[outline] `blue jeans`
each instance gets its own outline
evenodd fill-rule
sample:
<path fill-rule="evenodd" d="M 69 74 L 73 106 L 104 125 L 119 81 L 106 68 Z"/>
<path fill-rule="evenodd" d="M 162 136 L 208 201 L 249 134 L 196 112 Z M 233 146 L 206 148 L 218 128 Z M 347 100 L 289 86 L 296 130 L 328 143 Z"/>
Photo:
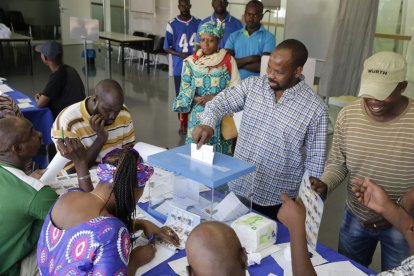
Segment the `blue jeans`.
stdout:
<path fill-rule="evenodd" d="M 408 245 L 402 234 L 394 227 L 388 229 L 382 230 L 373 229 L 364 227 L 362 221 L 358 218 L 347 208 L 345 208 L 340 228 L 338 252 L 343 255 L 358 262 L 367 267 L 371 264 L 373 255 L 375 251 L 378 241 L 381 245 L 381 265 L 382 271 L 391 269 L 400 265 L 403 260 L 410 256 Z"/>

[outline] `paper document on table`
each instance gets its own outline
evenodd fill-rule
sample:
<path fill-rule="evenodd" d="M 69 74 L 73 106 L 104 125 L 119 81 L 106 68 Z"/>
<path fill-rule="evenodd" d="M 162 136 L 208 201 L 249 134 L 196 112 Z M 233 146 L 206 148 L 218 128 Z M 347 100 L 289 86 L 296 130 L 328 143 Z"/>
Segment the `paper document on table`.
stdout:
<path fill-rule="evenodd" d="M 306 209 L 306 221 L 305 219 L 306 236 L 308 244 L 314 249 L 316 248 L 317 240 L 324 207 L 324 203 L 320 197 L 316 192 L 312 190 L 308 172 L 305 171 L 299 191 L 299 196 L 303 203 Z"/>
<path fill-rule="evenodd" d="M 241 202 L 233 192 L 231 192 L 216 206 L 215 211 L 213 217 L 218 220 L 221 221 L 231 221 L 236 219 L 248 213 L 249 209 Z"/>
<path fill-rule="evenodd" d="M 284 276 L 291 276 L 292 274 L 292 265 L 291 258 L 290 243 L 285 243 L 281 244 L 277 245 L 282 249 L 270 255 L 272 256 L 272 257 L 284 271 Z M 327 260 L 325 259 L 318 253 L 315 250 L 308 246 L 308 250 L 312 255 L 311 259 L 310 259 L 313 266 L 315 266 L 323 264 L 327 262 Z"/>
<path fill-rule="evenodd" d="M 4 93 L 15 91 L 11 88 L 6 84 L 0 84 L 0 95 Z"/>
<path fill-rule="evenodd" d="M 34 107 L 35 106 L 30 103 L 19 103 L 18 105 L 20 109 L 22 109 Z"/>
<path fill-rule="evenodd" d="M 17 101 L 19 104 L 22 103 L 30 103 L 33 101 L 29 98 L 20 98 L 22 99 L 17 99 Z"/>
<path fill-rule="evenodd" d="M 173 205 L 171 205 L 165 225 L 169 227 L 174 230 L 180 239 L 180 244 L 178 248 L 183 249 L 190 233 L 194 227 L 200 224 L 200 216 L 194 214 Z"/>
<path fill-rule="evenodd" d="M 193 143 L 191 145 L 191 158 L 195 159 L 202 162 L 212 165 L 213 163 L 214 157 L 214 153 L 213 149 L 214 149 L 212 145 L 204 145 L 199 149 L 197 149 L 197 144 Z"/>
<path fill-rule="evenodd" d="M 182 258 L 169 262 L 168 264 L 175 273 L 180 276 L 186 276 L 188 275 L 187 270 L 188 262 L 187 257 L 182 257 Z"/>
<path fill-rule="evenodd" d="M 135 274 L 135 275 L 139 276 L 142 275 L 165 261 L 171 257 L 175 254 L 175 251 L 156 243 L 155 245 L 156 249 L 155 257 L 148 263 L 138 268 Z"/>
<path fill-rule="evenodd" d="M 350 275 L 355 276 L 363 276 L 367 275 L 367 274 L 360 270 L 351 263 L 352 262 L 346 261 L 340 261 L 342 262 L 338 262 L 330 263 L 318 266 L 315 267 L 315 270 L 318 276 L 346 276 Z"/>

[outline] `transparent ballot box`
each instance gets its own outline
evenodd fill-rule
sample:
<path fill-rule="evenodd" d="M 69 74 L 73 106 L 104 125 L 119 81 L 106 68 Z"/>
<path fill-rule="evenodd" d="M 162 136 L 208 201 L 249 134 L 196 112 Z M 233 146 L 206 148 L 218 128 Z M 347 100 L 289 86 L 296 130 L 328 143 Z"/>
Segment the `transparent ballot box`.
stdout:
<path fill-rule="evenodd" d="M 150 179 L 148 193 L 149 202 L 148 213 L 162 220 L 166 220 L 171 210 L 179 209 L 186 213 L 192 214 L 200 217 L 200 221 L 209 220 L 231 221 L 248 212 L 251 205 L 251 200 L 247 196 L 243 198 L 229 191 L 227 184 L 228 182 L 253 172 L 256 166 L 235 158 L 216 152 L 214 154 L 213 164 L 208 164 L 195 159 L 191 158 L 191 149 L 190 145 L 184 145 L 176 148 L 148 156 L 148 163 L 155 167 L 155 171 L 154 176 Z"/>

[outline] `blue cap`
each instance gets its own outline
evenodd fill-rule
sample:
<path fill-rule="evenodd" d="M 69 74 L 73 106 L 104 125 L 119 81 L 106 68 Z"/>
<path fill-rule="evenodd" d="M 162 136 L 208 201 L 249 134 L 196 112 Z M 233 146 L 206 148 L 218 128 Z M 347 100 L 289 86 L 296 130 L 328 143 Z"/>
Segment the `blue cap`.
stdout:
<path fill-rule="evenodd" d="M 48 58 L 53 59 L 62 54 L 63 50 L 62 49 L 62 45 L 59 43 L 55 41 L 46 41 L 43 45 L 39 45 L 36 47 L 36 51 L 41 53 Z"/>

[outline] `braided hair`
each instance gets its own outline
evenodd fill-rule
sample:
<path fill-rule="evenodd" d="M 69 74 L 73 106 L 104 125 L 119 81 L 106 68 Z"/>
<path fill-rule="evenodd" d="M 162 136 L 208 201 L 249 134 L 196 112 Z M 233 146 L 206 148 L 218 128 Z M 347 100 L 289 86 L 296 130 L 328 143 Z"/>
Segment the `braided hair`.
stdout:
<path fill-rule="evenodd" d="M 114 215 L 122 221 L 123 221 L 130 233 L 133 232 L 133 213 L 135 212 L 136 206 L 135 193 L 134 193 L 137 174 L 137 161 L 140 156 L 136 151 L 131 151 L 127 149 L 118 149 L 120 150 L 113 151 L 105 157 L 104 163 L 110 164 L 116 167 L 116 171 L 114 175 L 113 183 L 113 187 L 111 194 L 113 193 L 115 197 L 115 206 Z"/>

